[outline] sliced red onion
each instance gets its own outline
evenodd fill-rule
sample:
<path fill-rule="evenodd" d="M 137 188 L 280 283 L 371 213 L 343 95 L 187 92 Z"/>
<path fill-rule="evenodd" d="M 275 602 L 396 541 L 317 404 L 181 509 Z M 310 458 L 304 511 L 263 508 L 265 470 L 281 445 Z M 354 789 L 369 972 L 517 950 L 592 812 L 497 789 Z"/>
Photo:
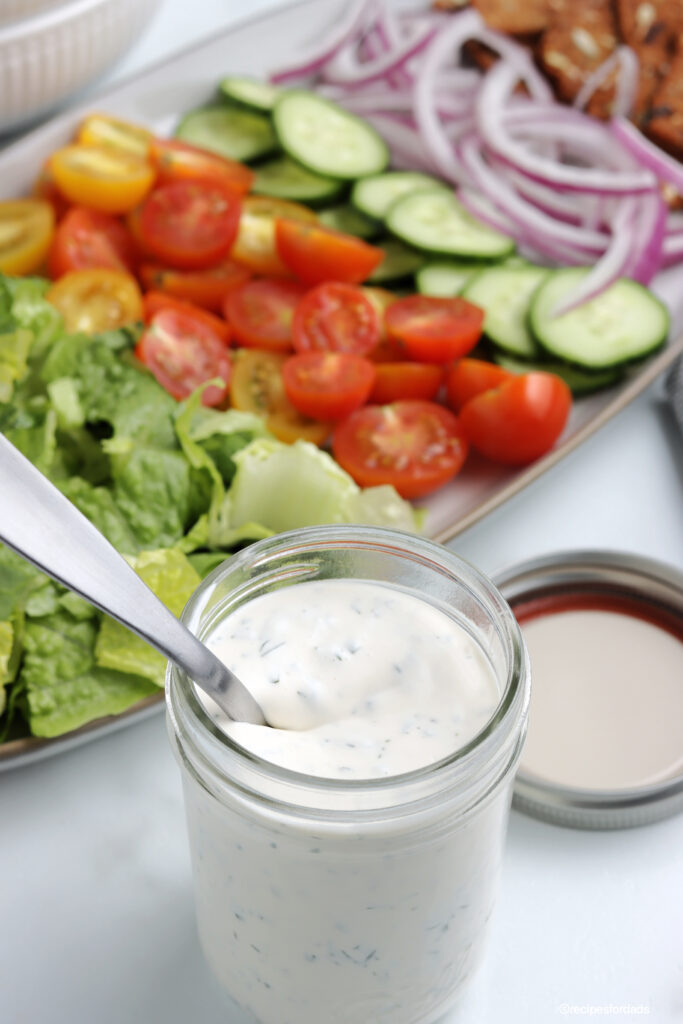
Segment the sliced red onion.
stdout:
<path fill-rule="evenodd" d="M 610 127 L 613 134 L 635 157 L 640 163 L 651 170 L 659 180 L 666 181 L 675 187 L 678 191 L 683 192 L 683 165 L 662 151 L 658 146 L 646 139 L 634 125 L 622 118 L 616 118 L 611 122 Z"/>
<path fill-rule="evenodd" d="M 639 197 L 636 233 L 632 257 L 625 271 L 626 275 L 644 284 L 649 284 L 659 269 L 661 264 L 668 209 L 660 194 L 655 191 L 649 196 Z"/>
<path fill-rule="evenodd" d="M 402 69 L 409 60 L 426 48 L 436 33 L 436 26 L 432 24 L 420 27 L 414 26 L 393 51 L 381 54 L 373 60 L 362 63 L 358 60 L 356 51 L 352 48 L 338 48 L 333 57 L 325 63 L 324 72 L 326 81 L 336 84 L 358 87 L 382 80 Z"/>
<path fill-rule="evenodd" d="M 374 7 L 373 0 L 355 0 L 345 8 L 342 18 L 335 24 L 326 37 L 307 53 L 300 55 L 296 64 L 281 69 L 270 76 L 270 81 L 277 85 L 306 78 L 317 72 L 366 26 L 369 15 Z"/>
<path fill-rule="evenodd" d="M 668 211 L 666 228 L 667 234 L 676 234 L 683 231 L 683 213 L 676 211 Z"/>
<path fill-rule="evenodd" d="M 532 179 L 551 186 L 587 193 L 610 195 L 628 195 L 652 190 L 654 178 L 646 171 L 623 172 L 561 165 L 530 153 L 511 136 L 504 126 L 504 105 L 519 78 L 517 70 L 504 61 L 499 61 L 486 75 L 476 103 L 477 124 L 480 132 L 489 147 L 508 163 Z"/>
<path fill-rule="evenodd" d="M 583 111 L 596 91 L 604 84 L 615 69 L 619 69 L 612 110 L 613 116 L 627 117 L 633 107 L 638 87 L 639 63 L 637 56 L 630 47 L 622 45 L 606 58 L 588 77 L 575 97 L 573 107 Z"/>
<path fill-rule="evenodd" d="M 549 103 L 553 102 L 554 98 L 549 84 L 534 65 L 528 50 L 506 36 L 498 32 L 485 28 L 478 36 L 478 40 L 496 52 L 515 69 L 518 77 L 526 86 L 533 99 Z"/>
<path fill-rule="evenodd" d="M 422 140 L 417 131 L 393 120 L 383 115 L 368 115 L 366 119 L 382 136 L 390 148 L 392 156 L 392 166 L 403 169 L 411 169 L 422 170 L 430 174 L 438 174 L 438 170 L 425 152 L 425 148 Z"/>
<path fill-rule="evenodd" d="M 677 261 L 683 257 L 683 234 L 666 237 L 663 242 L 662 251 L 664 257 L 667 265 Z"/>
<path fill-rule="evenodd" d="M 473 216 L 489 227 L 509 237 L 514 237 L 515 225 L 479 192 L 467 186 L 460 186 L 456 192 L 456 196 L 466 210 Z"/>

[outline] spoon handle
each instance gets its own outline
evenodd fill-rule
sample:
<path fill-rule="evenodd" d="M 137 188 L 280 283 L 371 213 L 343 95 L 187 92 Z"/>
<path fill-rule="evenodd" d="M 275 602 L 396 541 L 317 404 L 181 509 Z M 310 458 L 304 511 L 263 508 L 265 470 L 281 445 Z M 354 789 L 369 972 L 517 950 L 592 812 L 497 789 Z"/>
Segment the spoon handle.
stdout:
<path fill-rule="evenodd" d="M 0 433 L 0 540 L 52 577 L 121 623 L 182 668 L 232 719 L 263 724 L 261 709 L 238 678 L 167 609 L 109 542 L 81 512 Z"/>

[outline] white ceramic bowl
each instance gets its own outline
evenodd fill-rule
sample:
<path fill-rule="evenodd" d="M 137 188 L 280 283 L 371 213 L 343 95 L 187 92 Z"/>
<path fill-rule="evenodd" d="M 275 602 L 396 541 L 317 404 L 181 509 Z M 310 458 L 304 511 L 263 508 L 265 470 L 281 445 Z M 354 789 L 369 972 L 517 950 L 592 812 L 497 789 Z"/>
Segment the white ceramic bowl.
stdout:
<path fill-rule="evenodd" d="M 29 0 L 28 7 L 32 15 L 0 26 L 0 133 L 15 129 L 48 113 L 107 69 L 134 41 L 159 4 L 157 0 Z M 18 8 L 17 0 L 0 0 L 0 17 L 9 10 Z"/>

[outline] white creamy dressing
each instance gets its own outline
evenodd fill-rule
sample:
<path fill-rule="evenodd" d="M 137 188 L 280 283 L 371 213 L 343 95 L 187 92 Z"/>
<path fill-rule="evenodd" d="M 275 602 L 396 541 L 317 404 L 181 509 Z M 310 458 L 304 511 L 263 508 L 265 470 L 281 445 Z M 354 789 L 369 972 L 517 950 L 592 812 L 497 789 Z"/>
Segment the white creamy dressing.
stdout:
<path fill-rule="evenodd" d="M 270 727 L 231 722 L 216 710 L 215 717 L 224 732 L 245 748 L 271 762 L 299 772 L 330 778 L 363 779 L 396 775 L 434 763 L 467 744 L 489 720 L 501 697 L 493 667 L 481 648 L 461 624 L 425 600 L 382 584 L 337 579 L 305 582 L 260 595 L 232 612 L 209 637 L 206 643 L 237 674 L 261 706 Z"/>

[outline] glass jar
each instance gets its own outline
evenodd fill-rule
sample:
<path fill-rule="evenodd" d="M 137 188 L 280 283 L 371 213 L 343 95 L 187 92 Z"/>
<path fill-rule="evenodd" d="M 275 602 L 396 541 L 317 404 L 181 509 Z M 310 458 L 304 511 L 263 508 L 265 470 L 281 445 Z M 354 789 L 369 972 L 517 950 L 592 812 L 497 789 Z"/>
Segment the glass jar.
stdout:
<path fill-rule="evenodd" d="M 264 1024 L 430 1024 L 450 1007 L 481 959 L 496 892 L 515 769 L 525 734 L 529 695 L 529 668 L 523 640 L 510 608 L 487 579 L 447 549 L 428 540 L 386 529 L 331 525 L 295 531 L 252 545 L 218 568 L 193 595 L 183 615 L 184 623 L 204 641 L 229 612 L 260 594 L 311 579 L 356 579 L 391 585 L 433 604 L 465 626 L 487 655 L 499 681 L 501 700 L 487 724 L 469 743 L 438 763 L 400 775 L 370 780 L 335 780 L 303 775 L 262 760 L 226 737 L 206 712 L 190 679 L 172 665 L 167 674 L 168 730 L 181 767 L 192 858 L 199 937 L 210 966 L 231 997 Z"/>

